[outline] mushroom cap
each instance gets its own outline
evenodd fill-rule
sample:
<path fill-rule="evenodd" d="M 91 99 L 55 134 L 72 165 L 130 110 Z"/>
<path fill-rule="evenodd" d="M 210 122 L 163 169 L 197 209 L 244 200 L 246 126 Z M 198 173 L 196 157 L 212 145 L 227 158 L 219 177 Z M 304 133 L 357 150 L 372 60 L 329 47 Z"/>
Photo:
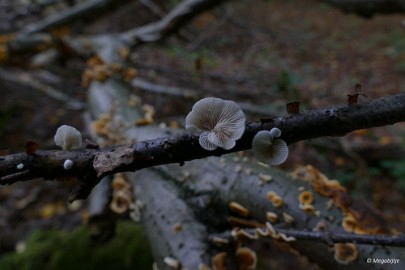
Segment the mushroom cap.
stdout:
<path fill-rule="evenodd" d="M 354 243 L 335 243 L 334 248 L 335 252 L 334 257 L 336 261 L 342 264 L 348 264 L 354 261 L 358 258 L 358 254 L 357 247 Z"/>
<path fill-rule="evenodd" d="M 74 164 L 72 160 L 68 159 L 64 161 L 64 165 L 63 166 L 65 170 L 68 170 L 72 168 Z"/>
<path fill-rule="evenodd" d="M 56 133 L 54 137 L 55 144 L 62 147 L 65 150 L 78 149 L 81 147 L 82 139 L 80 131 L 79 131 L 73 127 L 67 125 L 63 125 L 58 128 Z"/>
<path fill-rule="evenodd" d="M 281 130 L 277 128 L 272 128 L 270 131 L 271 135 L 275 138 L 280 137 L 281 135 Z"/>
<path fill-rule="evenodd" d="M 200 100 L 194 104 L 191 112 L 187 115 L 185 127 L 189 131 L 194 132 L 200 135 L 199 142 L 202 147 L 207 150 L 213 150 L 218 147 L 229 150 L 235 146 L 237 140 L 243 135 L 245 128 L 245 116 L 238 104 L 232 101 L 224 100 L 217 98 L 209 97 Z"/>
<path fill-rule="evenodd" d="M 264 130 L 258 132 L 255 136 L 252 143 L 252 148 L 255 158 L 261 162 L 271 165 L 278 165 L 282 163 L 287 159 L 289 151 L 287 145 L 283 140 L 279 139 L 275 139 L 271 131 Z"/>

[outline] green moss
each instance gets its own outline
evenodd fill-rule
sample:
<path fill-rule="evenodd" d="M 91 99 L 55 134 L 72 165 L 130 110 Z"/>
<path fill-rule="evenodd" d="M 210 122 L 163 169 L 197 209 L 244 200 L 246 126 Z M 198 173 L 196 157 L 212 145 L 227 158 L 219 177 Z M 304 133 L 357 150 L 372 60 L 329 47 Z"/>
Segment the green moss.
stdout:
<path fill-rule="evenodd" d="M 67 232 L 54 230 L 40 231 L 36 231 L 27 239 L 25 251 L 19 254 L 15 253 L 6 254 L 0 258 L 0 269 L 5 270 L 34 270 L 38 269 L 45 270 L 74 270 L 79 269 L 83 270 L 100 269 L 150 269 L 153 261 L 147 241 L 139 225 L 127 222 L 119 222 L 117 228 L 116 236 L 109 242 L 101 244 L 92 243 L 90 239 L 89 231 L 86 227 L 82 226 L 71 232 Z"/>

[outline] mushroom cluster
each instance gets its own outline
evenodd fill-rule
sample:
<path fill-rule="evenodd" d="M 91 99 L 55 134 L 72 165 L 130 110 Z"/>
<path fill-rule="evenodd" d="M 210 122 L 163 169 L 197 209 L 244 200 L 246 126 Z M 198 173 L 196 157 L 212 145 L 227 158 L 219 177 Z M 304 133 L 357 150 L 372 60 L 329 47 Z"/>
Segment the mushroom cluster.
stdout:
<path fill-rule="evenodd" d="M 207 150 L 214 150 L 219 147 L 227 150 L 232 149 L 235 145 L 237 140 L 243 135 L 245 128 L 245 116 L 239 105 L 232 101 L 224 100 L 219 98 L 209 97 L 200 100 L 194 104 L 191 112 L 187 116 L 185 125 L 186 129 L 199 135 L 199 143 L 201 147 Z"/>
<path fill-rule="evenodd" d="M 278 165 L 283 163 L 287 159 L 288 155 L 288 149 L 287 145 L 285 141 L 281 139 L 274 139 L 281 136 L 281 131 L 277 128 L 272 128 L 270 131 L 266 130 L 260 131 L 256 134 L 252 142 L 252 148 L 254 155 L 256 159 L 263 163 L 271 165 Z"/>

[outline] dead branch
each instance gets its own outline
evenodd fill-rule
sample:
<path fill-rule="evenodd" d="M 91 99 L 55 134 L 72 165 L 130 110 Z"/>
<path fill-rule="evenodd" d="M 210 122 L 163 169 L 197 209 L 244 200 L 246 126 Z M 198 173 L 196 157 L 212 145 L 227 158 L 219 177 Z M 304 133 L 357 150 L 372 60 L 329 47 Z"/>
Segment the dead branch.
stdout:
<path fill-rule="evenodd" d="M 361 104 L 309 111 L 290 116 L 266 119 L 248 124 L 244 134 L 233 149 L 229 150 L 218 149 L 213 151 L 207 151 L 200 147 L 197 136 L 188 132 L 184 132 L 173 136 L 138 142 L 134 144 L 108 147 L 99 149 L 87 149 L 72 151 L 60 151 L 56 150 L 38 151 L 33 155 L 22 153 L 1 157 L 0 170 L 0 184 L 6 184 L 40 177 L 52 179 L 66 175 L 79 176 L 84 173 L 93 174 L 98 178 L 117 172 L 134 171 L 149 167 L 165 164 L 174 163 L 183 164 L 187 161 L 213 156 L 218 156 L 251 148 L 251 142 L 255 134 L 261 130 L 267 130 L 277 126 L 282 132 L 282 138 L 289 144 L 303 140 L 312 139 L 324 136 L 342 136 L 354 130 L 387 125 L 405 121 L 405 93 L 376 99 Z M 72 160 L 76 166 L 68 171 L 64 170 L 62 165 L 66 159 Z M 21 163 L 30 173 L 20 176 L 16 166 Z"/>
<path fill-rule="evenodd" d="M 179 4 L 165 16 L 161 20 L 126 32 L 122 34 L 123 38 L 129 41 L 127 42 L 134 45 L 132 46 L 140 45 L 141 43 L 157 41 L 162 39 L 175 32 L 198 14 L 204 11 L 212 8 L 227 1 L 228 0 L 185 0 Z"/>
<path fill-rule="evenodd" d="M 69 53 L 87 57 L 93 53 L 99 52 L 100 40 L 121 40 L 124 45 L 133 47 L 145 43 L 158 41 L 177 31 L 189 21 L 202 12 L 217 6 L 228 0 L 214 1 L 216 0 L 186 0 L 181 3 L 159 21 L 132 29 L 117 36 L 111 35 L 105 35 L 76 37 L 56 38 L 50 34 L 37 33 L 47 28 L 67 23 L 75 19 L 80 18 L 89 13 L 93 13 L 93 9 L 104 9 L 114 2 L 115 5 L 117 1 L 103 0 L 94 0 L 89 3 L 87 2 L 80 6 L 74 7 L 70 9 L 60 16 L 48 18 L 26 30 L 9 41 L 0 44 L 0 48 L 5 50 L 6 59 L 0 59 L 2 62 L 24 53 L 33 52 L 37 52 L 38 48 L 44 49 L 53 47 L 59 49 L 61 48 L 68 49 Z"/>
<path fill-rule="evenodd" d="M 117 6 L 126 2 L 121 0 L 120 1 L 106 0 L 90 0 L 74 6 L 58 14 L 54 14 L 34 24 L 29 25 L 18 34 L 24 36 L 48 30 L 52 28 L 68 24 L 75 21 L 80 20 L 88 20 L 95 17 L 95 15 L 100 15 L 106 12 L 110 12 L 112 8 Z"/>
<path fill-rule="evenodd" d="M 177 97 L 181 97 L 186 99 L 190 99 L 194 100 L 198 98 L 199 94 L 197 92 L 190 89 L 181 88 L 177 87 L 160 85 L 148 82 L 139 78 L 136 78 L 131 81 L 131 85 L 137 88 L 153 93 L 173 96 Z"/>
<path fill-rule="evenodd" d="M 350 233 L 324 232 L 305 231 L 301 231 L 289 229 L 284 229 L 275 227 L 276 232 L 283 234 L 289 237 L 293 237 L 298 240 L 309 240 L 318 242 L 329 245 L 332 245 L 336 243 L 352 243 L 372 245 L 391 246 L 401 247 L 405 247 L 405 235 L 396 236 L 384 235 L 362 235 Z M 215 241 L 215 237 L 218 237 L 227 239 L 230 241 L 235 241 L 234 237 L 231 231 L 222 233 L 214 234 L 210 236 L 211 241 Z M 257 230 L 255 229 L 247 228 L 243 230 L 250 235 L 257 235 Z"/>
<path fill-rule="evenodd" d="M 180 262 L 182 268 L 193 269 L 199 269 L 199 264 L 203 263 L 208 265 L 210 261 L 209 254 L 210 247 L 207 241 L 208 237 L 207 227 L 196 219 L 192 208 L 182 198 L 182 190 L 171 183 L 158 176 L 156 171 L 149 170 L 145 170 L 134 174 L 129 174 L 134 186 L 134 193 L 137 198 L 141 200 L 144 206 L 142 210 L 142 224 L 147 230 L 153 253 L 159 269 L 171 269 L 162 261 L 166 257 L 170 257 Z"/>
<path fill-rule="evenodd" d="M 288 244 L 310 260 L 321 266 L 330 269 L 358 269 L 366 266 L 366 258 L 371 257 L 379 258 L 388 251 L 394 257 L 402 257 L 401 248 L 391 247 L 374 248 L 376 246 L 356 243 L 358 258 L 348 266 L 339 265 L 333 258 L 333 252 L 326 246 L 334 243 L 330 240 L 326 245 L 321 241 L 305 240 L 303 236 L 307 231 L 318 230 L 333 234 L 347 233 L 348 228 L 344 225 L 345 216 L 350 215 L 358 217 L 355 222 L 359 232 L 371 234 L 383 234 L 388 235 L 392 233 L 388 223 L 373 209 L 366 206 L 361 202 L 355 201 L 347 194 L 343 187 L 334 186 L 322 174 L 310 167 L 303 168 L 303 173 L 293 173 L 297 178 L 291 176 L 274 168 L 261 166 L 251 159 L 239 157 L 235 155 L 228 155 L 219 159 L 214 157 L 208 158 L 203 161 L 195 160 L 187 163 L 182 167 L 171 165 L 161 166 L 149 169 L 159 172 L 159 178 L 176 183 L 186 192 L 184 198 L 192 206 L 196 216 L 203 223 L 216 228 L 232 227 L 237 228 L 231 236 L 240 242 L 251 241 L 264 238 L 256 235 L 256 230 L 265 231 L 265 223 L 268 219 L 268 212 L 275 216 L 274 223 L 277 231 L 286 235 L 289 230 L 302 231 L 301 237 L 297 237 L 296 241 L 288 242 Z M 313 208 L 311 212 L 300 207 L 299 197 L 302 191 L 313 193 Z M 236 212 L 229 206 L 231 202 L 236 202 L 245 208 L 246 215 L 242 216 Z M 269 190 L 281 197 L 282 204 L 273 204 L 268 197 Z M 325 184 L 332 186 L 319 189 L 319 180 L 325 178 Z M 250 231 L 245 229 L 247 226 L 255 228 Z"/>
<path fill-rule="evenodd" d="M 22 85 L 24 87 L 30 88 L 41 92 L 56 100 L 61 102 L 65 104 L 69 109 L 80 110 L 84 108 L 84 104 L 80 101 L 67 95 L 62 92 L 55 89 L 50 86 L 43 83 L 30 74 L 30 73 L 19 70 L 18 72 L 12 72 L 4 69 L 0 69 L 0 79 L 8 82 Z"/>

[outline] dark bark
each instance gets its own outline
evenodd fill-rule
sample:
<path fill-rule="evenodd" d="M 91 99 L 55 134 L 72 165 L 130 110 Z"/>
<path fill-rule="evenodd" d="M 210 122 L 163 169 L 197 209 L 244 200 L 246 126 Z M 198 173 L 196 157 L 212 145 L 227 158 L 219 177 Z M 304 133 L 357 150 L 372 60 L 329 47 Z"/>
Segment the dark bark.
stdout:
<path fill-rule="evenodd" d="M 325 2 L 340 9 L 345 12 L 354 13 L 367 18 L 371 17 L 376 14 L 382 14 L 403 13 L 405 10 L 405 1 L 401 0 L 322 0 Z"/>
<path fill-rule="evenodd" d="M 309 240 L 318 242 L 329 245 L 333 245 L 335 243 L 352 243 L 372 245 L 391 246 L 401 247 L 405 247 L 405 236 L 403 235 L 396 236 L 384 235 L 362 235 L 347 233 L 323 232 L 306 231 L 302 231 L 287 229 L 279 229 L 275 226 L 275 230 L 279 233 L 285 234 L 286 236 L 293 237 L 298 240 Z M 214 237 L 219 237 L 229 239 L 230 241 L 234 240 L 232 232 L 228 231 L 223 233 L 215 234 L 210 236 L 211 241 L 213 241 Z M 256 229 L 245 229 L 246 232 L 252 235 L 256 235 Z"/>

